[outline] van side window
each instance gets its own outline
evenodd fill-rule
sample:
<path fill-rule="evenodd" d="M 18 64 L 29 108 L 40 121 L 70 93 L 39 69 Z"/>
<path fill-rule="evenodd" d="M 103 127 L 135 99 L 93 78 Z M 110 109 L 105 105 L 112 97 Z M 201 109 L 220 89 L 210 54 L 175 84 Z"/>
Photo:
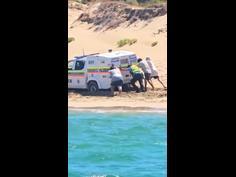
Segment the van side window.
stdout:
<path fill-rule="evenodd" d="M 121 66 L 123 64 L 128 64 L 128 59 L 121 59 L 120 62 Z"/>
<path fill-rule="evenodd" d="M 75 68 L 75 70 L 80 70 L 84 69 L 85 62 L 83 61 L 76 61 Z"/>
<path fill-rule="evenodd" d="M 128 58 L 130 58 L 130 64 L 135 63 L 137 62 L 137 58 L 136 55 L 132 55 Z"/>
<path fill-rule="evenodd" d="M 90 60 L 89 59 L 88 64 L 94 64 L 94 60 Z"/>

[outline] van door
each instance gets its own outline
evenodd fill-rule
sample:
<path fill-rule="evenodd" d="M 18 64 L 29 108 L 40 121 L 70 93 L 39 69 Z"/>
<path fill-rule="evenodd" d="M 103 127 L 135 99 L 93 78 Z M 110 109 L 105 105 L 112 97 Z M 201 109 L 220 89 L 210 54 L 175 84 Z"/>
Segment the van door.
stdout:
<path fill-rule="evenodd" d="M 109 89 L 110 87 L 111 80 L 110 77 L 110 73 L 107 71 L 111 68 L 108 66 L 110 62 L 108 62 L 106 58 L 102 57 L 95 57 L 97 58 L 92 57 L 88 59 L 88 65 L 87 69 L 88 73 L 88 83 L 90 83 L 92 81 L 97 83 L 99 89 Z"/>
<path fill-rule="evenodd" d="M 132 77 L 127 67 L 128 67 L 129 63 L 129 57 L 127 56 L 123 56 L 125 57 L 121 57 L 120 60 L 121 72 L 123 76 L 124 82 L 124 84 L 129 83 L 131 82 L 129 81 L 133 78 Z"/>
<path fill-rule="evenodd" d="M 124 56 L 126 57 L 121 57 L 120 60 L 120 66 L 123 67 L 128 67 L 129 63 L 129 59 L 128 56 Z"/>
<path fill-rule="evenodd" d="M 68 88 L 78 89 L 82 89 L 86 88 L 86 75 L 85 64 L 86 64 L 84 60 L 75 60 L 74 67 L 74 69 L 72 70 L 68 70 L 68 84 L 70 87 Z"/>

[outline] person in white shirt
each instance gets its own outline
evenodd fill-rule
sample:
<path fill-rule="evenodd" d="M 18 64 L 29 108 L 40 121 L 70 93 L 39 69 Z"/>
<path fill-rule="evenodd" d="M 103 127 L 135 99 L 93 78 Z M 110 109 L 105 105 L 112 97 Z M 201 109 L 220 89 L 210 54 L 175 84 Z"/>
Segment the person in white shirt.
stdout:
<path fill-rule="evenodd" d="M 138 61 L 138 65 L 142 70 L 144 74 L 145 78 L 145 91 L 147 91 L 147 82 L 151 85 L 152 89 L 153 90 L 154 90 L 154 86 L 151 80 L 151 69 L 146 61 L 141 59 L 140 57 L 137 61 Z"/>
<path fill-rule="evenodd" d="M 161 84 L 164 88 L 165 90 L 166 88 L 166 87 L 160 79 L 160 77 L 159 77 L 157 69 L 151 60 L 150 57 L 146 57 L 146 61 L 149 66 L 151 70 L 151 78 L 157 79 Z"/>
<path fill-rule="evenodd" d="M 114 66 L 115 65 L 112 65 L 109 71 L 111 75 L 111 95 L 114 96 L 114 91 L 115 87 L 117 87 L 120 95 L 122 92 L 123 81 L 123 77 L 119 68 Z"/>

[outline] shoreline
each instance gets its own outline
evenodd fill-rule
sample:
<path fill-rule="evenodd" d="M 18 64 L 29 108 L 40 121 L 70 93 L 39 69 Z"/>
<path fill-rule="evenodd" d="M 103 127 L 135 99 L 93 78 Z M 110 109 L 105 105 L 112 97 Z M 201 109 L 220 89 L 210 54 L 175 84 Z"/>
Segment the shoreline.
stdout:
<path fill-rule="evenodd" d="M 86 112 L 103 113 L 134 113 L 167 113 L 167 110 L 165 109 L 159 109 L 143 107 L 142 109 L 138 109 L 131 107 L 124 107 L 119 109 L 112 107 L 97 107 L 85 108 L 81 108 L 71 107 L 67 109 L 69 110 L 67 111 L 80 112 Z"/>
<path fill-rule="evenodd" d="M 68 111 L 93 111 L 98 112 L 96 111 L 114 112 L 161 112 L 165 113 L 167 112 L 167 108 L 164 104 L 160 104 L 157 106 L 138 106 L 140 105 L 134 106 L 126 106 L 128 105 L 120 106 L 113 106 L 115 105 L 107 106 L 92 106 L 86 105 L 86 104 L 82 106 L 76 105 L 69 105 L 68 103 Z"/>

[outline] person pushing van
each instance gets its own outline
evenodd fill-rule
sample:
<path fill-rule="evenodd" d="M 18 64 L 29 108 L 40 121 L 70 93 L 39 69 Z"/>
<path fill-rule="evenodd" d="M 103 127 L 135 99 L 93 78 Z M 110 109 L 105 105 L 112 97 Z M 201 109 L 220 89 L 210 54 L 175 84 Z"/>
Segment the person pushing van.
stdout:
<path fill-rule="evenodd" d="M 137 93 L 141 91 L 140 90 L 144 92 L 143 79 L 143 74 L 141 70 L 137 65 L 133 64 L 131 65 L 128 66 L 128 67 L 131 74 L 133 78 L 131 80 L 131 84 L 135 89 Z M 138 81 L 140 85 L 140 89 L 134 84 Z"/>
<path fill-rule="evenodd" d="M 152 72 L 151 77 L 152 78 L 157 79 L 161 84 L 165 90 L 166 88 L 166 87 L 160 79 L 160 77 L 159 77 L 157 69 L 151 60 L 150 57 L 146 57 L 146 61 L 149 66 L 151 70 L 151 74 Z"/>
<path fill-rule="evenodd" d="M 137 60 L 139 64 L 138 65 L 142 70 L 144 72 L 145 80 L 145 91 L 147 91 L 147 81 L 151 86 L 153 91 L 154 89 L 154 88 L 153 84 L 151 80 L 151 76 L 152 72 L 150 67 L 149 67 L 148 63 L 140 58 Z"/>
<path fill-rule="evenodd" d="M 119 68 L 114 66 L 113 63 L 109 71 L 111 75 L 111 96 L 114 96 L 114 91 L 117 86 L 119 93 L 120 95 L 122 92 L 123 81 L 123 77 Z"/>

